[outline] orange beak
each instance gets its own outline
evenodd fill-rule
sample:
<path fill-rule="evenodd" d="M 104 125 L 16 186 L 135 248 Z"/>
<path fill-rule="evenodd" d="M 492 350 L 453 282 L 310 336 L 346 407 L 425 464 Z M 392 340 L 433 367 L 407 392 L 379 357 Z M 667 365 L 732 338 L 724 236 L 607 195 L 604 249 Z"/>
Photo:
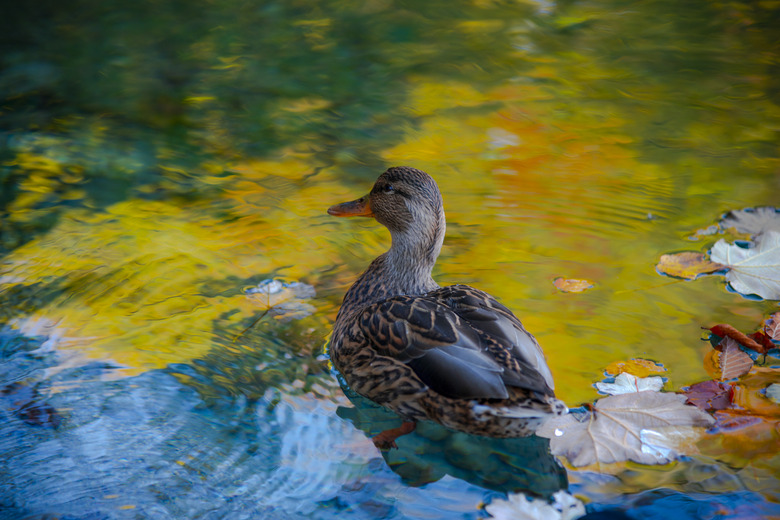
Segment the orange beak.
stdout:
<path fill-rule="evenodd" d="M 335 205 L 328 208 L 327 212 L 332 216 L 347 217 L 357 216 L 370 217 L 374 216 L 370 206 L 369 197 L 368 195 L 356 200 Z"/>

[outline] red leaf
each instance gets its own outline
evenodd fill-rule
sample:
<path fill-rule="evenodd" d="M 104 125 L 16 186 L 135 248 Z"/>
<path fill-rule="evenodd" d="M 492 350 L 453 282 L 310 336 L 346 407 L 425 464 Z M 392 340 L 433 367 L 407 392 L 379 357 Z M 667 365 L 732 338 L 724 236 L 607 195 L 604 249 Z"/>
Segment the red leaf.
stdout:
<path fill-rule="evenodd" d="M 759 331 L 749 335 L 749 337 L 757 342 L 762 348 L 761 350 L 755 350 L 761 354 L 766 354 L 770 350 L 779 347 L 773 343 L 769 336 L 768 336 L 763 332 Z"/>
<path fill-rule="evenodd" d="M 741 345 L 757 352 L 763 353 L 762 345 L 736 329 L 732 326 L 727 324 L 719 324 L 707 329 L 717 336 L 725 338 L 731 338 Z M 714 347 L 719 351 L 723 348 Z"/>
<path fill-rule="evenodd" d="M 691 404 L 705 411 L 711 412 L 718 410 L 723 410 L 731 407 L 734 393 L 733 387 L 726 383 L 710 380 L 692 385 L 682 392 L 687 398 L 687 404 Z"/>

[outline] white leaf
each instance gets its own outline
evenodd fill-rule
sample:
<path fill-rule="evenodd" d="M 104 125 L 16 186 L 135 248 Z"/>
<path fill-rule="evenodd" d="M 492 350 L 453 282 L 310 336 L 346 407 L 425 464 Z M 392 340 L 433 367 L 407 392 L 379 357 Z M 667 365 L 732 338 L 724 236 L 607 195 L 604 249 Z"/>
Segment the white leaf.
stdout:
<path fill-rule="evenodd" d="M 672 442 L 658 450 L 660 436 L 669 437 L 669 433 L 681 429 L 686 430 L 695 426 L 710 426 L 714 421 L 710 415 L 692 406 L 685 405 L 686 397 L 678 394 L 644 391 L 606 397 L 596 401 L 593 412 L 581 414 L 570 413 L 566 415 L 549 419 L 537 430 L 536 435 L 550 439 L 551 453 L 566 456 L 573 466 L 584 466 L 596 463 L 607 464 L 629 460 L 645 464 L 665 464 L 677 457 L 686 448 L 672 449 Z M 653 442 L 648 444 L 648 430 L 658 433 L 652 435 Z M 641 438 L 645 429 L 645 441 Z"/>
<path fill-rule="evenodd" d="M 780 404 L 780 384 L 776 383 L 772 383 L 767 387 L 766 392 L 766 396 L 771 400 L 777 404 Z"/>
<path fill-rule="evenodd" d="M 573 520 L 585 515 L 586 511 L 583 503 L 562 489 L 554 494 L 552 502 L 539 498 L 529 499 L 523 493 L 509 494 L 507 500 L 495 499 L 485 507 L 486 512 L 493 518 L 499 520 Z"/>
<path fill-rule="evenodd" d="M 757 207 L 731 211 L 721 220 L 720 225 L 722 229 L 732 228 L 741 233 L 748 233 L 752 235 L 756 235 L 768 231 L 780 231 L 780 210 L 773 207 Z"/>
<path fill-rule="evenodd" d="M 754 247 L 748 249 L 729 244 L 722 238 L 712 247 L 711 256 L 712 261 L 726 265 L 731 269 L 726 275 L 726 279 L 736 291 L 742 294 L 755 294 L 765 299 L 780 300 L 780 232 L 769 231 L 758 236 Z"/>
<path fill-rule="evenodd" d="M 615 379 L 614 383 L 597 382 L 596 386 L 599 392 L 611 395 L 616 395 L 634 392 L 649 391 L 660 391 L 663 386 L 663 378 L 656 376 L 640 378 L 625 372 L 621 372 Z"/>

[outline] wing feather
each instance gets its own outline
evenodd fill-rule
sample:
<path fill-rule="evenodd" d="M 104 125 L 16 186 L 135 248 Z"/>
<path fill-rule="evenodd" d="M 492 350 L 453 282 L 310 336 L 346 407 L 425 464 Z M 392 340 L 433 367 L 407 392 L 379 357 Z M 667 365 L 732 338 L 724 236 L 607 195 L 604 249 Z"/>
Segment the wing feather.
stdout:
<path fill-rule="evenodd" d="M 379 354 L 391 357 L 409 365 L 418 377 L 433 390 L 445 396 L 456 398 L 508 398 L 508 386 L 518 387 L 552 395 L 552 380 L 538 344 L 508 309 L 487 294 L 467 286 L 450 286 L 419 296 L 396 296 L 369 306 L 360 315 L 359 326 L 371 345 Z"/>

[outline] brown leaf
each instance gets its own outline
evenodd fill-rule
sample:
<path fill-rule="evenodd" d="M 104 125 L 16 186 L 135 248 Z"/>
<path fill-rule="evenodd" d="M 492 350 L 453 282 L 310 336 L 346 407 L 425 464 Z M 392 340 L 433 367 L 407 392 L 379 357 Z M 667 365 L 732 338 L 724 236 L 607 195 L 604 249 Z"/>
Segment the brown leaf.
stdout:
<path fill-rule="evenodd" d="M 563 292 L 582 292 L 594 286 L 592 283 L 586 280 L 572 279 L 567 279 L 562 277 L 558 277 L 553 282 L 556 288 Z"/>
<path fill-rule="evenodd" d="M 733 338 L 726 338 L 720 343 L 725 345 L 720 355 L 721 379 L 727 380 L 739 377 L 748 373 L 753 366 L 753 361 L 751 357 L 740 349 L 738 344 Z"/>
<path fill-rule="evenodd" d="M 764 353 L 763 347 L 753 339 L 736 329 L 732 326 L 727 324 L 719 324 L 704 330 L 710 330 L 714 335 L 724 338 L 730 338 L 734 340 L 739 344 L 745 347 L 760 353 Z M 723 341 L 717 346 L 715 346 L 716 350 L 722 351 Z"/>
<path fill-rule="evenodd" d="M 727 266 L 706 259 L 704 253 L 692 252 L 688 251 L 679 253 L 662 255 L 656 268 L 661 274 L 691 280 L 696 278 L 701 275 L 727 269 Z"/>
<path fill-rule="evenodd" d="M 760 417 L 737 412 L 738 413 L 731 412 L 717 411 L 714 415 L 716 422 L 715 427 L 715 431 L 722 433 L 742 429 L 746 427 L 762 423 L 764 419 Z"/>
<path fill-rule="evenodd" d="M 749 337 L 755 341 L 761 346 L 762 350 L 758 350 L 756 351 L 762 354 L 766 354 L 770 350 L 779 347 L 773 343 L 769 336 L 767 336 L 764 332 L 758 331 L 749 335 Z"/>
<path fill-rule="evenodd" d="M 711 416 L 695 407 L 684 404 L 685 397 L 679 394 L 645 391 L 607 397 L 597 400 L 592 410 L 583 415 L 571 413 L 549 419 L 536 431 L 536 435 L 550 439 L 550 446 L 552 454 L 566 456 L 572 465 L 578 467 L 594 464 L 608 464 L 630 460 L 645 464 L 664 464 L 675 458 L 680 452 L 671 445 L 677 444 L 681 449 L 690 444 L 697 434 L 694 427 L 709 426 L 714 422 Z"/>

